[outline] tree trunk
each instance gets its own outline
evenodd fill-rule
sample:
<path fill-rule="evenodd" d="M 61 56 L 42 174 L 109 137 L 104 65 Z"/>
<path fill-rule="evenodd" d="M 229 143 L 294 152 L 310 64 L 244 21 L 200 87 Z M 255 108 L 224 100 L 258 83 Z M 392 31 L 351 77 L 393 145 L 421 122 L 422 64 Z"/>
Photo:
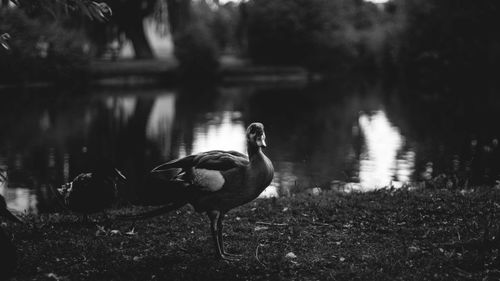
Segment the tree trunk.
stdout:
<path fill-rule="evenodd" d="M 153 5 L 156 1 L 152 0 L 147 0 L 143 1 L 135 0 L 129 0 L 125 1 L 121 0 L 111 0 L 107 2 L 113 10 L 113 19 L 121 30 L 125 33 L 126 37 L 131 40 L 135 53 L 135 59 L 150 59 L 154 57 L 152 49 L 146 37 L 143 24 L 143 19 L 152 12 Z"/>
<path fill-rule="evenodd" d="M 150 59 L 154 57 L 153 52 L 144 32 L 144 28 L 142 18 L 136 17 L 138 18 L 133 18 L 128 20 L 130 21 L 123 27 L 125 34 L 132 42 L 135 53 L 135 59 Z"/>

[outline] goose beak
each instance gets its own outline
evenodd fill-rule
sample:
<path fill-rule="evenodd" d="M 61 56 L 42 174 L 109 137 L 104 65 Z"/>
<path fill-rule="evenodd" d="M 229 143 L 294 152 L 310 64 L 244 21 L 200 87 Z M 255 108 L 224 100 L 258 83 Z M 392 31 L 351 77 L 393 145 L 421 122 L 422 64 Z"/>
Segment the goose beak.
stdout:
<path fill-rule="evenodd" d="M 0 215 L 12 221 L 13 222 L 22 223 L 22 221 L 8 210 L 7 209 L 3 209 L 1 210 L 0 211 Z"/>
<path fill-rule="evenodd" d="M 266 148 L 267 146 L 267 145 L 264 138 L 258 138 L 256 142 L 257 146 L 260 147 Z"/>

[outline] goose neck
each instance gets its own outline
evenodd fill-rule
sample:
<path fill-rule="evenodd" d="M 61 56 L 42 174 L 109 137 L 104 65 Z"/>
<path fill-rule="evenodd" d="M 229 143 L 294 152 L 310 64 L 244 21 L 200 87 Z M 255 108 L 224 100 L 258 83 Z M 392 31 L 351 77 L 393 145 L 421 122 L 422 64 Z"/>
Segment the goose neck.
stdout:
<path fill-rule="evenodd" d="M 261 148 L 257 146 L 252 145 L 248 145 L 247 147 L 247 151 L 249 159 L 255 158 L 255 156 L 257 156 L 262 153 Z"/>

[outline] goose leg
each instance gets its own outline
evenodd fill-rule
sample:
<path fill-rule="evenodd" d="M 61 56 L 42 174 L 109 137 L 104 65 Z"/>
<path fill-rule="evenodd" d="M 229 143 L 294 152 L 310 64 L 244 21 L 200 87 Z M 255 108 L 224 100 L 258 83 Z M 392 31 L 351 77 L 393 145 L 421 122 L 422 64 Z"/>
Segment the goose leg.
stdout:
<path fill-rule="evenodd" d="M 224 250 L 223 237 L 223 224 L 222 222 L 224 217 L 226 213 L 225 212 L 221 212 L 217 221 L 218 235 L 218 239 L 220 242 L 222 253 L 227 256 L 233 259 L 238 259 L 242 257 L 242 255 L 235 254 L 229 253 Z"/>
<path fill-rule="evenodd" d="M 221 230 L 219 227 L 220 224 L 219 221 L 221 213 L 219 211 L 213 210 L 215 211 L 209 211 L 208 214 L 211 223 L 210 225 L 211 229 L 211 233 L 213 238 L 216 249 L 216 252 L 218 256 L 222 259 L 227 260 L 234 260 L 236 259 L 225 254 L 223 248 L 223 244 Z"/>

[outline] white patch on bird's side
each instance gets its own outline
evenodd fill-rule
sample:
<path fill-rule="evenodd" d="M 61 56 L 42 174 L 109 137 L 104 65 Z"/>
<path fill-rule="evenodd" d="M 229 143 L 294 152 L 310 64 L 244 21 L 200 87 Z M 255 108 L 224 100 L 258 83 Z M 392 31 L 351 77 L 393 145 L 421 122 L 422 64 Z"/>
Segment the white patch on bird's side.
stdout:
<path fill-rule="evenodd" d="M 204 169 L 194 169 L 193 172 L 194 183 L 202 187 L 203 190 L 208 191 L 216 191 L 222 188 L 225 182 L 224 178 L 220 172 L 219 171 Z"/>

